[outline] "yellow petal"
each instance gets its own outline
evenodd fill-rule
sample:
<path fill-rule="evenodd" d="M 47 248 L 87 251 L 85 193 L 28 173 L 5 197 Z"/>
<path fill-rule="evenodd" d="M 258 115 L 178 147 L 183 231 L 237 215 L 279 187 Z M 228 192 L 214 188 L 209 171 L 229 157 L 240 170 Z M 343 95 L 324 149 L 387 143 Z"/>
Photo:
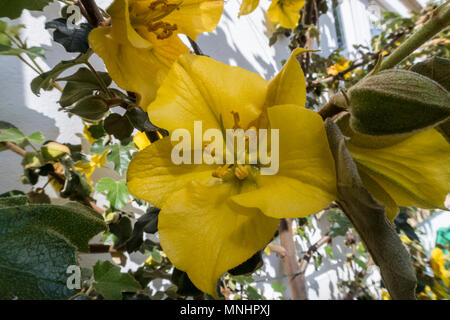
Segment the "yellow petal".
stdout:
<path fill-rule="evenodd" d="M 269 82 L 265 104 L 268 107 L 276 105 L 289 104 L 295 104 L 299 106 L 305 106 L 306 100 L 306 84 L 304 75 L 300 65 L 297 59 L 297 56 L 310 50 L 298 48 L 292 52 L 290 57 L 278 74 Z"/>
<path fill-rule="evenodd" d="M 218 179 L 208 178 L 198 182 L 193 182 L 172 195 L 166 203 L 159 215 L 158 229 L 162 248 L 176 268 L 186 272 L 196 287 L 205 292 L 217 298 L 216 287 L 218 278 L 228 270 L 246 261 L 256 252 L 264 248 L 274 235 L 278 225 L 278 219 L 274 219 L 264 216 L 259 210 L 255 210 L 251 213 L 240 214 L 239 208 L 229 206 L 228 197 L 237 191 L 237 185 L 229 183 L 223 183 Z"/>
<path fill-rule="evenodd" d="M 129 7 L 129 0 L 115 0 L 108 9 L 107 11 L 111 18 L 112 27 L 108 29 L 110 29 L 113 38 L 118 42 L 124 45 L 130 45 L 136 48 L 147 49 L 151 48 L 152 44 L 138 34 L 131 24 L 130 20 Z M 134 0 L 131 0 L 132 3 Z"/>
<path fill-rule="evenodd" d="M 147 136 L 145 132 L 138 132 L 133 138 L 133 142 L 135 143 L 139 150 L 143 150 L 144 149 L 151 144 L 151 143 Z"/>
<path fill-rule="evenodd" d="M 348 142 L 347 146 L 358 166 L 362 170 L 381 186 L 399 206 L 415 206 L 423 208 L 445 208 L 444 202 L 447 195 L 450 191 L 450 146 L 444 138 L 435 130 L 431 129 L 412 136 L 394 145 L 383 148 L 373 149 L 358 147 Z"/>
<path fill-rule="evenodd" d="M 74 164 L 75 169 L 80 172 L 80 173 L 85 175 L 87 180 L 89 184 L 91 184 L 91 180 L 90 177 L 94 171 L 95 169 L 95 164 L 91 162 L 85 162 L 79 161 Z"/>
<path fill-rule="evenodd" d="M 386 191 L 373 179 L 362 169 L 359 168 L 359 174 L 364 185 L 368 190 L 373 197 L 381 204 L 385 206 L 385 212 L 388 219 L 393 222 L 399 211 L 398 205 L 396 203 Z"/>
<path fill-rule="evenodd" d="M 212 177 L 213 167 L 206 165 L 184 165 L 186 164 L 176 165 L 173 163 L 171 158 L 172 146 L 169 138 L 165 138 L 157 141 L 135 155 L 129 165 L 127 172 L 127 185 L 130 192 L 135 196 L 149 202 L 157 207 L 162 208 L 167 198 L 175 191 L 179 190 L 194 179 L 201 179 L 205 177 Z"/>
<path fill-rule="evenodd" d="M 269 19 L 275 23 L 280 23 L 281 26 L 288 29 L 291 29 L 296 27 L 300 18 L 300 9 L 304 6 L 305 2 L 304 0 L 272 0 L 271 5 L 268 10 Z"/>
<path fill-rule="evenodd" d="M 194 121 L 202 120 L 203 131 L 210 128 L 221 128 L 220 121 L 222 117 L 224 128 L 233 128 L 234 118 L 230 111 L 238 111 L 242 126 L 245 128 L 258 117 L 262 109 L 267 85 L 266 81 L 256 74 L 238 67 L 232 67 L 203 56 L 187 55 L 180 56 L 173 66 L 158 92 L 156 100 L 148 107 L 149 118 L 154 124 L 171 132 L 176 129 L 181 128 L 188 129 L 193 136 Z"/>
<path fill-rule="evenodd" d="M 89 130 L 88 130 L 90 126 L 86 126 L 85 124 L 83 131 L 83 133 L 85 137 L 88 141 L 91 146 L 95 141 L 99 140 L 94 138 L 93 138 Z"/>
<path fill-rule="evenodd" d="M 93 163 L 95 167 L 96 166 L 100 168 L 104 166 L 106 163 L 107 159 L 107 155 L 109 152 L 109 150 L 107 150 L 100 155 L 97 154 L 93 155 L 91 159 L 91 163 Z"/>
<path fill-rule="evenodd" d="M 268 113 L 271 129 L 279 129 L 279 157 L 280 161 L 279 172 L 275 175 L 256 175 L 257 190 L 237 195 L 232 197 L 233 201 L 242 206 L 258 208 L 267 216 L 281 218 L 303 217 L 317 212 L 326 207 L 332 201 L 337 199 L 335 166 L 329 146 L 322 119 L 317 113 L 299 106 L 291 105 L 283 105 L 269 108 Z"/>
<path fill-rule="evenodd" d="M 257 7 L 259 3 L 259 0 L 242 0 L 238 16 L 239 17 L 242 15 L 247 15 L 254 11 Z"/>
<path fill-rule="evenodd" d="M 205 32 L 212 32 L 216 27 L 222 15 L 224 0 L 183 0 L 179 9 L 174 11 L 169 15 L 163 19 L 164 22 L 176 24 L 178 28 L 175 32 L 184 34 L 195 40 L 198 34 Z M 168 3 L 178 3 L 178 0 L 172 0 Z"/>
<path fill-rule="evenodd" d="M 177 36 L 173 36 L 167 39 L 161 40 L 157 40 L 155 35 L 149 33 L 147 36 L 155 45 L 149 48 L 139 48 L 135 47 L 130 44 L 123 44 L 115 38 L 111 27 L 102 27 L 92 30 L 89 36 L 89 41 L 93 49 L 103 60 L 107 68 L 110 75 L 118 86 L 125 90 L 137 93 L 139 98 L 137 103 L 145 110 L 150 102 L 155 98 L 157 90 L 166 76 L 172 64 L 179 55 L 188 52 L 187 48 Z"/>

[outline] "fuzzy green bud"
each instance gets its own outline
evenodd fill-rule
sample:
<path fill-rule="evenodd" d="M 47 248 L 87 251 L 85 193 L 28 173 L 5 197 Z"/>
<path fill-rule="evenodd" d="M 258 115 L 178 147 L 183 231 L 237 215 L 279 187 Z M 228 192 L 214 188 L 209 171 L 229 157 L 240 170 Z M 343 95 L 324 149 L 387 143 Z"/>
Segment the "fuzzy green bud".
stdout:
<path fill-rule="evenodd" d="M 415 72 L 403 70 L 386 70 L 367 77 L 362 80 L 347 92 L 347 97 L 351 116 L 350 125 L 357 132 L 370 135 L 383 135 L 404 134 L 426 130 L 446 121 L 450 116 L 450 100 L 448 91 L 436 82 Z"/>

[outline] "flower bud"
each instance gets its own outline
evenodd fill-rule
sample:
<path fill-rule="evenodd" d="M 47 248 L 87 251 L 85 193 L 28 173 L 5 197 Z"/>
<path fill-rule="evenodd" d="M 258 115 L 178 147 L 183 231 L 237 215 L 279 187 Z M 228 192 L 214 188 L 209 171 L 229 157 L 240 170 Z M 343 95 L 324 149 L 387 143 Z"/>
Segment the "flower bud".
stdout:
<path fill-rule="evenodd" d="M 450 59 L 447 59 L 439 57 L 434 57 L 413 65 L 409 70 L 418 73 L 431 79 L 435 81 L 444 87 L 448 91 L 450 91 Z"/>
<path fill-rule="evenodd" d="M 71 154 L 70 149 L 66 146 L 62 144 L 55 142 L 50 142 L 41 147 L 41 152 L 43 156 L 46 161 L 53 161 L 58 159 L 64 155 L 67 154 Z"/>
<path fill-rule="evenodd" d="M 362 80 L 348 91 L 347 97 L 352 117 L 350 124 L 353 129 L 358 132 L 371 135 L 386 135 L 399 134 L 422 131 L 435 126 L 445 121 L 450 117 L 450 101 L 448 91 L 436 82 L 415 72 L 403 70 L 386 70 L 367 77 Z"/>

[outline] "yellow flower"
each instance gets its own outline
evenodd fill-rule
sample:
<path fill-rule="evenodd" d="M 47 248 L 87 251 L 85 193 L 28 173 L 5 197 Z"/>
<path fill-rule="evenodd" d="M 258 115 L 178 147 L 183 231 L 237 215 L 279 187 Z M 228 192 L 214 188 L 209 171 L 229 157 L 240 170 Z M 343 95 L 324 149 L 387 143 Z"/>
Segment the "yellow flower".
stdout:
<path fill-rule="evenodd" d="M 431 256 L 430 263 L 433 270 L 433 272 L 436 278 L 441 279 L 443 283 L 446 287 L 450 287 L 450 270 L 447 270 L 445 266 L 446 262 L 449 263 L 448 257 L 446 257 L 444 253 L 440 248 L 436 247 L 431 252 Z"/>
<path fill-rule="evenodd" d="M 382 300 L 392 300 L 389 294 L 386 290 L 381 290 L 381 296 Z"/>
<path fill-rule="evenodd" d="M 287 29 L 291 29 L 295 28 L 298 24 L 300 17 L 300 11 L 303 7 L 305 3 L 305 0 L 272 0 L 271 4 L 268 10 L 268 15 L 270 20 L 274 23 L 279 23 L 283 27 Z M 259 0 L 243 0 L 240 7 L 239 16 L 249 14 L 255 10 L 259 4 Z"/>
<path fill-rule="evenodd" d="M 327 74 L 335 76 L 342 72 L 346 70 L 350 67 L 350 60 L 346 59 L 342 59 L 334 64 L 334 65 L 328 68 L 327 69 Z M 346 79 L 350 78 L 351 74 L 350 72 L 349 72 L 344 75 L 344 79 Z"/>
<path fill-rule="evenodd" d="M 155 97 L 156 91 L 165 77 L 171 65 L 180 54 L 187 53 L 188 49 L 178 37 L 179 32 L 194 39 L 202 32 L 210 32 L 214 30 L 220 19 L 223 8 L 223 0 L 115 0 L 108 10 L 111 17 L 112 26 L 96 28 L 89 34 L 89 41 L 93 49 L 103 60 L 112 78 L 122 89 L 138 93 L 138 104 L 145 110 L 148 105 Z"/>
<path fill-rule="evenodd" d="M 372 137 L 355 133 L 348 125 L 349 114 L 339 121 L 339 125 L 344 134 L 351 139 L 346 143 L 349 150 L 358 167 L 362 181 L 374 198 L 386 206 L 386 213 L 391 222 L 398 213 L 398 206 L 426 208 L 441 208 L 445 210 L 445 200 L 450 191 L 450 145 L 442 135 L 435 129 L 431 129 L 406 137 L 400 137 L 389 140 L 381 137 Z"/>
<path fill-rule="evenodd" d="M 300 10 L 304 7 L 305 1 L 303 0 L 273 0 L 268 10 L 268 15 L 270 20 L 275 23 L 279 23 L 283 27 L 287 29 L 295 28 L 298 24 L 300 17 Z"/>
<path fill-rule="evenodd" d="M 151 144 L 151 143 L 146 134 L 144 133 L 146 132 L 138 132 L 133 138 L 133 142 L 135 143 L 139 150 L 143 150 L 144 149 Z"/>
<path fill-rule="evenodd" d="M 244 262 L 270 242 L 278 226 L 279 218 L 300 217 L 318 212 L 336 198 L 335 170 L 322 119 L 318 114 L 304 107 L 306 98 L 305 78 L 295 56 L 305 50 L 297 49 L 277 76 L 269 82 L 253 73 L 237 67 L 231 67 L 204 56 L 183 55 L 177 60 L 160 88 L 156 99 L 148 108 L 149 117 L 155 125 L 166 129 L 171 133 L 182 127 L 194 136 L 194 121 L 202 121 L 203 129 L 266 128 L 279 129 L 279 172 L 275 175 L 260 175 L 261 166 L 190 164 L 175 165 L 171 160 L 172 144 L 169 136 L 157 141 L 135 155 L 130 164 L 127 173 L 128 188 L 132 194 L 153 204 L 161 209 L 158 228 L 162 248 L 175 267 L 186 272 L 193 283 L 201 290 L 217 297 L 216 286 L 218 278 L 226 271 Z"/>
<path fill-rule="evenodd" d="M 417 297 L 419 301 L 420 300 L 437 300 L 437 296 L 436 295 L 428 285 L 426 285 L 424 291 L 419 293 Z"/>
<path fill-rule="evenodd" d="M 94 171 L 96 167 L 100 168 L 104 166 L 106 162 L 109 150 L 107 150 L 101 155 L 96 154 L 91 157 L 91 161 L 89 162 L 85 162 L 79 161 L 74 164 L 75 169 L 86 176 L 86 178 L 89 184 L 91 184 L 91 180 L 90 177 Z"/>
<path fill-rule="evenodd" d="M 88 130 L 90 126 L 89 125 L 85 125 L 83 131 L 83 133 L 85 137 L 88 141 L 90 145 L 91 145 L 99 139 L 97 139 L 93 138 L 89 130 Z"/>

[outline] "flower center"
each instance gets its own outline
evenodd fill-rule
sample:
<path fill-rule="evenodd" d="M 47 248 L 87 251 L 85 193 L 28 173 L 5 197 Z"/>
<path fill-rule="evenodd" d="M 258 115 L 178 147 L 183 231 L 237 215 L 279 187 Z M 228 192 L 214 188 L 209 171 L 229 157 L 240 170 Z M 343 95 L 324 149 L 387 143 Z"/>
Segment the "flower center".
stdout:
<path fill-rule="evenodd" d="M 245 180 L 248 176 L 252 174 L 252 166 L 257 166 L 257 164 L 254 165 L 244 164 L 227 163 L 226 165 L 220 166 L 213 171 L 212 176 L 218 178 L 225 180 L 228 180 L 234 177 L 240 180 Z M 240 155 L 244 158 L 246 163 L 250 160 L 250 140 L 249 136 L 245 135 L 245 146 L 240 150 L 233 145 L 234 149 L 233 151 L 235 163 Z M 232 116 L 234 121 L 233 130 L 245 130 L 241 127 L 239 112 L 231 111 Z M 257 131 L 257 127 L 252 126 L 248 129 L 254 131 L 256 138 Z M 208 144 L 203 147 L 208 148 Z M 226 136 L 225 132 L 222 133 Z M 212 153 L 213 157 L 215 154 Z"/>
<path fill-rule="evenodd" d="M 178 29 L 177 25 L 161 21 L 164 18 L 176 10 L 179 10 L 182 2 L 174 3 L 168 3 L 168 0 L 157 0 L 144 7 L 142 2 L 137 1 L 129 5 L 129 10 L 131 23 L 136 30 L 139 28 L 144 27 L 150 32 L 154 33 L 160 40 L 168 38 Z"/>

